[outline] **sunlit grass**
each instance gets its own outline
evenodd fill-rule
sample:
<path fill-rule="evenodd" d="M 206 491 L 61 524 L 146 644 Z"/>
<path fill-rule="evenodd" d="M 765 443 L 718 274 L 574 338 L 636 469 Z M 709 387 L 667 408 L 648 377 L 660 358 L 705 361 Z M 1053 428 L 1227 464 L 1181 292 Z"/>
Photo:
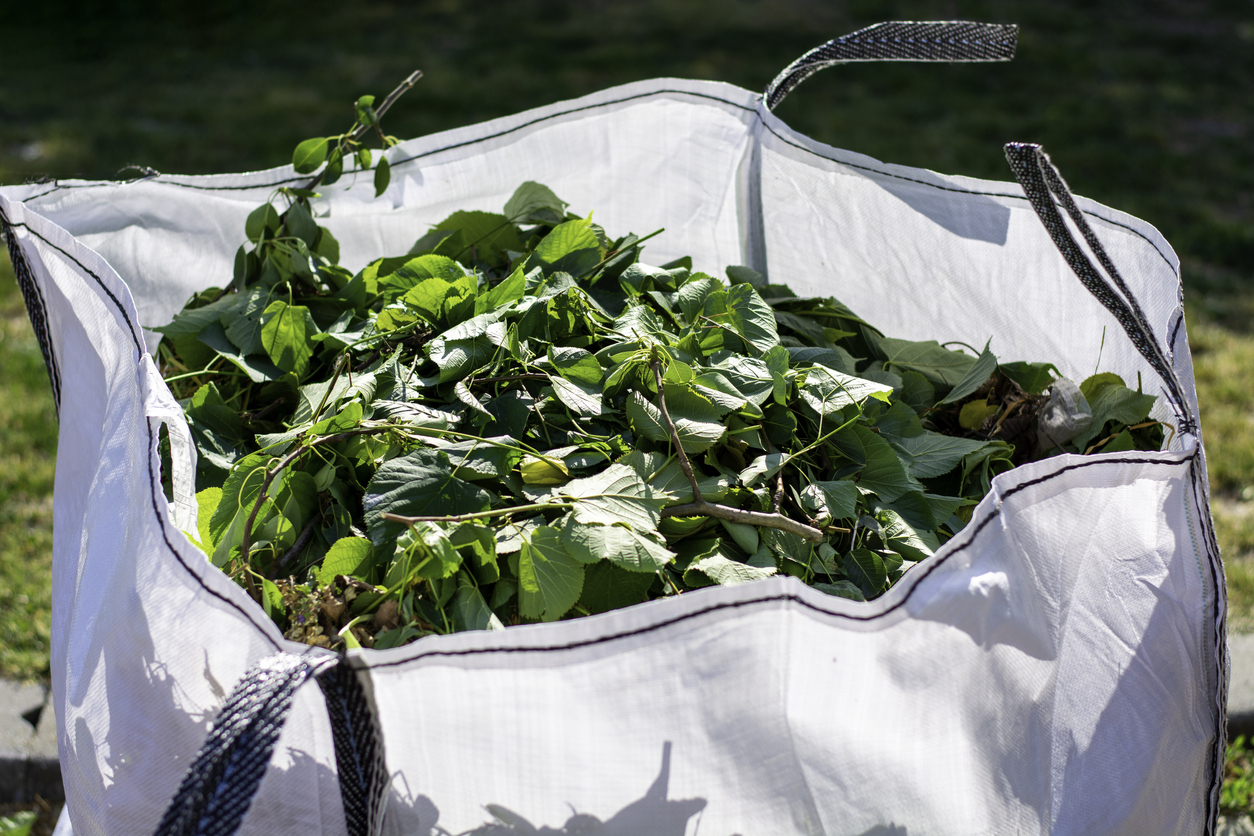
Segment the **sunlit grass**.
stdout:
<path fill-rule="evenodd" d="M 44 363 L 6 254 L 0 260 L 0 469 L 0 677 L 30 679 L 45 676 L 48 668 L 51 602 L 52 495 L 57 435 L 57 424 Z"/>

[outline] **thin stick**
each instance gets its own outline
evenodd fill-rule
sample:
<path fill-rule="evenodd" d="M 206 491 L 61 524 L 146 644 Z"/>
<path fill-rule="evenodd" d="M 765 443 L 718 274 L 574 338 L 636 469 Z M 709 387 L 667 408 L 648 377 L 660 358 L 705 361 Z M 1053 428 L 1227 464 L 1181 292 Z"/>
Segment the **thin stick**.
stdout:
<path fill-rule="evenodd" d="M 410 525 L 419 522 L 448 522 L 457 523 L 518 513 L 533 513 L 548 510 L 573 507 L 573 503 L 538 503 L 457 515 L 431 516 L 407 516 L 386 512 L 380 515 L 385 520 Z"/>
<path fill-rule="evenodd" d="M 673 444 L 682 470 L 689 481 L 694 495 L 694 503 L 698 504 L 704 502 L 698 482 L 695 476 L 686 452 L 683 448 L 675 425 L 670 415 L 664 396 L 664 385 L 660 368 L 660 361 L 655 358 L 651 364 L 654 373 L 656 385 L 658 391 L 659 407 Z"/>
<path fill-rule="evenodd" d="M 268 470 L 256 500 L 245 525 L 241 541 L 240 554 L 247 567 L 253 527 L 258 513 L 267 497 L 267 491 L 274 479 L 289 465 L 302 455 L 315 447 L 360 435 L 370 434 L 398 429 L 393 424 L 382 427 L 366 427 L 329 436 L 323 436 L 315 439 L 307 444 L 302 445 L 280 461 L 278 465 Z M 250 592 L 256 592 L 249 579 Z"/>
<path fill-rule="evenodd" d="M 662 509 L 662 517 L 689 516 L 706 516 L 733 522 L 773 528 L 794 534 L 812 542 L 822 542 L 824 538 L 822 531 L 777 513 L 765 513 L 749 511 L 707 501 L 701 495 L 699 486 L 666 405 L 659 360 L 654 359 L 652 364 L 659 395 L 659 407 L 677 453 L 681 468 L 689 480 L 694 494 L 694 502 Z"/>

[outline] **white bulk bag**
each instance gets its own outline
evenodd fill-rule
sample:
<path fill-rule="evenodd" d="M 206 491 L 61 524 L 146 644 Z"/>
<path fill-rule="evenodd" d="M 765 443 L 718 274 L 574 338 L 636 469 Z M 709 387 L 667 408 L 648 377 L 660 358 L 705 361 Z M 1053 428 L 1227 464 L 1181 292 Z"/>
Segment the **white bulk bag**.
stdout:
<path fill-rule="evenodd" d="M 1222 768 L 1226 676 L 1223 574 L 1212 530 L 1176 255 L 1155 228 L 1116 210 L 1067 194 L 1038 148 L 1008 149 L 1025 187 L 898 166 L 820 144 L 781 123 L 762 96 L 727 84 L 658 78 L 404 143 L 390 150 L 392 184 L 378 201 L 366 181 L 327 189 L 321 205 L 351 270 L 377 255 L 404 253 L 417 236 L 457 208 L 498 210 L 522 181 L 540 181 L 611 231 L 667 230 L 647 247 L 652 264 L 687 255 L 707 273 L 746 263 L 804 294 L 834 295 L 894 337 L 978 342 L 988 338 L 1002 359 L 1049 360 L 1076 381 L 1100 366 L 1162 394 L 1154 415 L 1176 428 L 1164 451 L 1054 457 L 999 475 L 966 529 L 879 599 L 863 604 L 828 596 L 789 577 L 713 588 L 580 620 L 422 639 L 401 649 L 354 651 L 348 660 L 375 703 L 389 776 L 384 832 L 417 836 L 451 833 L 776 834 L 1212 833 Z M 195 514 L 186 424 L 150 358 L 159 336 L 145 329 L 168 322 L 193 291 L 228 280 L 247 214 L 279 185 L 302 180 L 288 167 L 239 175 L 151 177 L 130 183 L 69 181 L 0 188 L 0 214 L 49 369 L 61 419 L 55 497 L 52 680 L 68 812 L 75 834 L 152 834 L 228 693 L 254 664 L 283 650 L 317 661 L 330 653 L 285 641 L 261 609 L 181 534 Z M 323 696 L 306 686 L 297 691 L 241 833 L 346 833 L 336 755 Z M 174 443 L 176 503 L 166 503 L 155 439 L 164 421 Z M 775 96 L 823 62 L 820 54 L 774 90 Z M 891 27 L 861 43 L 903 42 Z"/>

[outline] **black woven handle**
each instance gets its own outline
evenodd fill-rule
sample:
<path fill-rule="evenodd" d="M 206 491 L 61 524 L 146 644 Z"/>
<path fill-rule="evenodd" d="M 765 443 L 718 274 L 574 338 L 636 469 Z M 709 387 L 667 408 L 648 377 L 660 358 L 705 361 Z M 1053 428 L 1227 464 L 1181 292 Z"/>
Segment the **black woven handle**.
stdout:
<path fill-rule="evenodd" d="M 257 663 L 233 688 L 156 830 L 154 836 L 231 836 L 238 830 L 264 776 L 297 689 L 312 676 L 324 689 L 334 737 L 348 836 L 378 836 L 387 782 L 381 741 L 371 701 L 348 663 L 331 657 L 312 658 L 283 652 Z"/>
<path fill-rule="evenodd" d="M 1083 285 L 1117 320 L 1133 344 L 1163 381 L 1183 433 L 1196 434 L 1197 425 L 1170 360 L 1157 339 L 1138 302 L 1077 205 L 1069 188 L 1040 145 L 1028 143 L 1010 143 L 1005 146 L 1005 154 L 1015 175 L 1030 203 L 1063 256 Z M 1097 266 L 1084 252 L 1058 210 L 1061 205 L 1097 261 Z"/>
<path fill-rule="evenodd" d="M 794 87 L 817 71 L 838 64 L 853 62 L 872 61 L 984 62 L 1012 60 L 1016 48 L 1018 27 L 1014 25 L 960 22 L 883 22 L 832 40 L 808 52 L 786 67 L 768 86 L 764 95 L 767 108 L 773 110 Z"/>

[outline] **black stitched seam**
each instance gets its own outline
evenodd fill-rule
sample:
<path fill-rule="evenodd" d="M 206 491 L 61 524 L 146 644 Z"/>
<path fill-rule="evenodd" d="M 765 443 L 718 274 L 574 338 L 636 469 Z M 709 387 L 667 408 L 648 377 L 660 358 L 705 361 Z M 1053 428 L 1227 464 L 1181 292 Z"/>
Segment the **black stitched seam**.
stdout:
<path fill-rule="evenodd" d="M 160 490 L 159 484 L 152 472 L 151 455 L 148 454 L 148 465 L 152 508 L 161 528 L 162 537 L 172 554 L 204 590 L 236 609 L 250 621 L 276 649 L 282 649 L 252 617 L 249 613 L 237 604 L 211 588 L 193 571 L 170 541 L 166 528 L 168 522 L 160 512 L 155 499 L 155 492 Z M 18 224 L 53 248 L 59 251 L 76 264 L 85 272 L 92 276 L 113 302 L 127 323 L 132 329 L 131 337 L 141 355 L 147 353 L 144 344 L 138 340 L 133 331 L 134 327 L 119 300 L 104 284 L 100 278 L 72 255 L 49 241 L 25 224 Z M 151 423 L 148 421 L 149 453 L 153 442 Z"/>
<path fill-rule="evenodd" d="M 1184 321 L 1184 315 L 1182 309 L 1177 319 L 1176 323 L 1172 330 L 1169 340 L 1169 347 L 1171 350 L 1174 358 L 1174 349 L 1179 331 Z"/>
<path fill-rule="evenodd" d="M 674 89 L 661 89 L 595 104 L 578 107 L 541 117 L 494 134 L 442 147 L 391 162 L 392 168 L 426 157 L 463 147 L 495 139 L 552 119 L 560 118 L 572 114 L 655 96 L 668 94 L 693 96 L 723 103 L 747 112 L 755 112 L 753 108 L 713 95 Z M 293 182 L 308 180 L 307 176 L 300 176 L 270 183 L 234 186 L 206 186 L 162 180 L 161 184 L 198 190 L 213 191 L 241 191 L 274 187 Z M 114 181 L 103 183 L 94 183 L 75 185 L 57 185 L 59 189 L 89 188 L 124 184 Z M 54 189 L 26 200 L 32 200 L 58 190 Z"/>
<path fill-rule="evenodd" d="M 1216 650 L 1215 659 L 1216 687 L 1222 692 L 1224 685 L 1224 672 L 1223 668 L 1226 642 L 1222 641 L 1224 631 L 1219 628 L 1225 619 L 1220 606 L 1219 585 L 1217 566 L 1220 562 L 1218 545 L 1215 541 L 1209 519 L 1207 504 L 1200 489 L 1200 455 L 1195 454 L 1195 459 L 1191 468 L 1190 481 L 1194 503 L 1198 516 L 1198 526 L 1203 535 L 1203 546 L 1211 576 L 1212 587 L 1214 591 L 1213 618 L 1209 635 L 1202 637 L 1207 641 L 1215 637 Z M 1222 777 L 1219 761 L 1219 750 L 1226 723 L 1226 712 L 1217 710 L 1216 744 L 1212 748 L 1209 761 L 1212 793 L 1208 793 L 1208 808 L 1206 832 L 1209 836 L 1214 833 L 1219 812 L 1219 795 Z"/>
<path fill-rule="evenodd" d="M 200 586 L 205 591 L 241 613 L 276 650 L 283 651 L 285 646 L 275 642 L 263 625 L 254 619 L 248 611 L 223 594 L 218 592 L 205 583 L 199 574 L 192 569 L 172 543 L 167 533 L 166 527 L 169 522 L 165 515 L 161 513 L 155 497 L 159 491 L 163 493 L 159 480 L 153 472 L 151 448 L 154 443 L 152 421 L 157 419 L 149 418 L 146 422 L 148 431 L 149 447 L 146 452 L 147 464 L 150 482 L 150 499 L 153 511 L 161 529 L 162 539 L 175 558 Z"/>
<path fill-rule="evenodd" d="M 747 111 L 753 109 L 716 96 L 680 90 L 664 89 L 627 97 L 594 105 L 589 105 L 538 118 L 532 121 L 492 135 L 451 145 L 405 158 L 392 163 L 393 167 L 446 151 L 491 140 L 539 123 L 586 110 L 596 109 L 652 96 L 668 94 L 688 95 L 720 102 Z M 967 194 L 1025 200 L 1024 196 L 997 192 L 977 191 L 941 185 L 826 156 L 786 138 L 765 122 L 759 114 L 759 119 L 770 132 L 787 144 L 818 157 L 849 167 L 945 191 Z M 297 177 L 266 184 L 212 187 L 169 181 L 158 181 L 164 185 L 210 191 L 249 190 L 273 187 L 305 179 Z M 1144 234 L 1127 224 L 1104 217 L 1088 210 L 1080 210 L 1085 214 L 1124 229 L 1140 237 L 1153 247 L 1179 280 L 1179 274 L 1161 250 Z M 29 197 L 23 202 L 34 200 L 61 189 L 89 188 L 120 184 L 114 181 L 76 185 L 60 185 L 42 194 Z"/>
<path fill-rule="evenodd" d="M 772 595 L 743 601 L 717 604 L 680 616 L 636 629 L 566 644 L 533 647 L 477 648 L 443 651 L 425 651 L 405 659 L 369 664 L 370 669 L 402 666 L 427 658 L 483 655 L 497 653 L 523 653 L 573 650 L 649 633 L 713 612 L 778 601 L 788 601 L 827 616 L 865 623 L 882 619 L 905 605 L 919 584 L 941 565 L 970 546 L 981 530 L 1002 514 L 1000 501 L 977 525 L 960 533 L 967 535 L 965 541 L 951 550 L 946 556 L 924 569 L 915 570 L 905 576 L 912 581 L 902 599 L 882 612 L 863 616 L 829 610 L 808 602 L 793 594 Z M 1073 470 L 1092 466 L 1126 464 L 1178 467 L 1196 458 L 1196 452 L 1177 461 L 1131 457 L 1095 459 L 1066 466 L 1048 474 L 1016 485 L 1000 495 L 1002 501 L 1029 487 L 1046 482 Z"/>
<path fill-rule="evenodd" d="M 29 279 L 27 283 L 37 298 L 40 306 L 40 315 L 42 329 L 45 339 L 40 341 L 38 330 L 32 320 L 32 326 L 44 357 L 50 380 L 56 414 L 59 422 L 62 391 L 60 365 L 53 348 L 50 328 L 47 316 L 48 305 L 41 288 L 20 245 L 8 231 L 15 227 L 1 211 L 0 223 L 5 229 L 5 235 L 24 264 L 21 268 Z M 19 268 L 15 263 L 14 271 L 17 276 Z M 21 226 L 29 232 L 29 228 L 23 222 Z M 19 276 L 19 286 L 23 285 Z M 28 309 L 28 318 L 32 314 Z"/>
<path fill-rule="evenodd" d="M 112 291 L 107 287 L 101 278 L 70 253 L 53 243 L 37 231 L 33 230 L 25 223 L 19 223 L 12 226 L 20 226 L 52 248 L 61 253 L 76 264 L 81 269 L 93 278 L 114 303 L 120 313 L 130 329 L 132 339 L 136 346 L 143 354 L 147 351 L 143 342 L 135 332 L 135 326 L 126 311 Z"/>

